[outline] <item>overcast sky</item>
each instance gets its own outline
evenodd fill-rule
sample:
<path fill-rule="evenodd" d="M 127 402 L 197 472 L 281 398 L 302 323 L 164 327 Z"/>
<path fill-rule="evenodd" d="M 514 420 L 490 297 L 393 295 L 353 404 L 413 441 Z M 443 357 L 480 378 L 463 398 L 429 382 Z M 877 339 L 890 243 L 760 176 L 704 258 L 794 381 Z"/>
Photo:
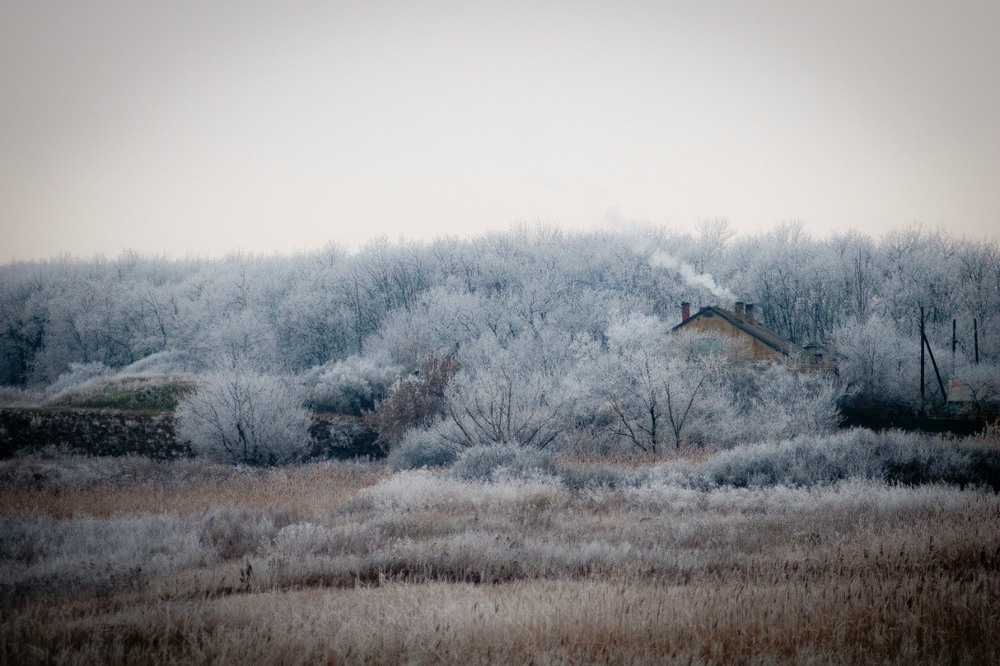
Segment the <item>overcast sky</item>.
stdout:
<path fill-rule="evenodd" d="M 961 234 L 995 236 L 1000 228 L 1000 0 L 718 1 L 344 2 L 0 0 L 0 261 L 68 254 L 116 256 L 125 247 L 145 253 L 220 255 L 234 249 L 268 253 L 317 248 L 332 240 L 353 248 L 374 236 L 417 238 L 476 234 L 522 222 L 556 223 L 566 229 L 592 229 L 636 221 L 688 229 L 701 217 L 727 217 L 740 232 L 766 229 L 783 220 L 800 219 L 816 236 L 854 227 L 872 234 L 916 222 Z"/>

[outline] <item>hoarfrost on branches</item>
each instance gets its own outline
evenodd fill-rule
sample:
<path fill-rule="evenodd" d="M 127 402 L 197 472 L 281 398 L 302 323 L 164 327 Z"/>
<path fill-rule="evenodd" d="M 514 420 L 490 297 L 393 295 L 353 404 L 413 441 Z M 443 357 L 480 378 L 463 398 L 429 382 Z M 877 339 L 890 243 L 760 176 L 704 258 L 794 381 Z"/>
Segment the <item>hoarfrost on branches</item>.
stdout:
<path fill-rule="evenodd" d="M 217 461 L 254 465 L 269 465 L 285 463 L 299 459 L 310 449 L 309 431 L 310 415 L 303 406 L 300 392 L 289 378 L 259 374 L 251 370 L 238 369 L 217 372 L 204 376 L 194 392 L 180 402 L 177 411 L 177 429 L 180 437 L 190 441 L 195 454 Z"/>

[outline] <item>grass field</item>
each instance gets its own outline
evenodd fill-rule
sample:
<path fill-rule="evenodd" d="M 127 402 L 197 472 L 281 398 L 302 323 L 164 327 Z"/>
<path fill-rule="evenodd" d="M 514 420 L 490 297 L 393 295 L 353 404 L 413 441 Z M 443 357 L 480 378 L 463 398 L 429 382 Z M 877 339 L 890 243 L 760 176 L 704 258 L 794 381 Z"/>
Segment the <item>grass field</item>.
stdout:
<path fill-rule="evenodd" d="M 52 663 L 648 663 L 999 663 L 1000 648 L 1000 496 L 988 488 L 937 484 L 905 486 L 858 478 L 813 485 L 713 486 L 677 483 L 663 470 L 671 464 L 712 464 L 713 454 L 678 461 L 574 460 L 563 463 L 578 472 L 615 464 L 623 475 L 645 472 L 635 484 L 573 486 L 553 477 L 463 481 L 441 470 L 392 471 L 375 464 L 320 463 L 268 470 L 215 466 L 189 460 L 157 462 L 136 458 L 23 458 L 0 463 L 0 661 L 11 664 Z"/>

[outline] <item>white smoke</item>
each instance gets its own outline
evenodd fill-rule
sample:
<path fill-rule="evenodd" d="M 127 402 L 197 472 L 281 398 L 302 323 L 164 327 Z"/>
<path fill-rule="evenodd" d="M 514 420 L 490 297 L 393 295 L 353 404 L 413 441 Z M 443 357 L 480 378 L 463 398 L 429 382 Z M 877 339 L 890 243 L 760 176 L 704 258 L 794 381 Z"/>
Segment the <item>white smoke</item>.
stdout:
<path fill-rule="evenodd" d="M 662 251 L 656 251 L 650 257 L 649 261 L 652 266 L 664 268 L 677 273 L 686 284 L 693 287 L 705 288 L 718 298 L 730 301 L 736 301 L 736 296 L 731 291 L 717 284 L 712 275 L 705 273 L 698 273 L 693 266 Z"/>

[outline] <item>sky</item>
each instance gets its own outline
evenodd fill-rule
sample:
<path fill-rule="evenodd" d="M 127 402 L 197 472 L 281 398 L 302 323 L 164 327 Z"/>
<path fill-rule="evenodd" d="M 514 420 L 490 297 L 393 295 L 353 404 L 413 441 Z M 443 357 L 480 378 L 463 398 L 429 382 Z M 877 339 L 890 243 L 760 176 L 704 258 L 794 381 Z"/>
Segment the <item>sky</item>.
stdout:
<path fill-rule="evenodd" d="M 0 262 L 72 254 L 117 256 L 124 248 L 148 254 L 220 256 L 235 250 L 271 254 L 316 249 L 332 242 L 351 250 L 380 235 L 392 240 L 477 235 L 521 223 L 557 225 L 566 230 L 606 229 L 639 223 L 691 230 L 700 219 L 724 217 L 741 234 L 765 230 L 782 221 L 799 220 L 817 237 L 854 228 L 873 235 L 914 223 L 980 238 L 1000 233 L 1000 0 L 547 1 L 257 2 L 250 0 L 0 0 Z"/>

